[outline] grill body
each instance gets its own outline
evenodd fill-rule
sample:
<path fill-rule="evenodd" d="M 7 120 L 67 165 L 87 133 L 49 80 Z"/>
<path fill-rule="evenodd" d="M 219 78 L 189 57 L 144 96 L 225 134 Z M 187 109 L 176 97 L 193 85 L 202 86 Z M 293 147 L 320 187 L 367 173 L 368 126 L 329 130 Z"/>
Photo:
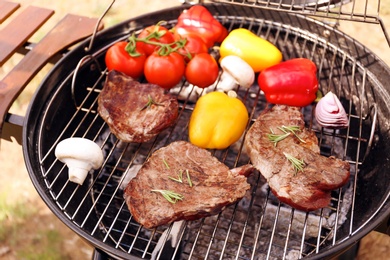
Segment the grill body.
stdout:
<path fill-rule="evenodd" d="M 351 166 L 351 180 L 346 186 L 333 192 L 331 205 L 327 208 L 309 213 L 300 212 L 280 203 L 271 193 L 260 173 L 255 172 L 248 180 L 252 187 L 243 200 L 227 208 L 218 215 L 186 223 L 179 235 L 179 242 L 172 247 L 170 241 L 165 241 L 166 246 L 158 257 L 177 259 L 286 259 L 304 257 L 310 259 L 320 259 L 329 258 L 347 249 L 387 218 L 390 213 L 390 162 L 385 155 L 390 154 L 390 127 L 388 121 L 390 117 L 390 69 L 377 57 L 353 39 L 326 24 L 298 15 L 275 11 L 211 3 L 207 7 L 229 31 L 241 27 L 249 29 L 272 42 L 283 52 L 284 60 L 299 57 L 309 58 L 317 64 L 321 92 L 333 91 L 339 97 L 350 117 L 350 128 L 343 130 L 332 131 L 320 128 L 312 117 L 314 107 L 310 106 L 303 109 L 307 126 L 318 135 L 322 155 L 332 155 L 348 161 Z M 187 6 L 182 6 L 135 18 L 98 33 L 91 51 L 85 52 L 88 40 L 73 50 L 57 64 L 42 83 L 30 105 L 23 130 L 23 148 L 27 167 L 34 186 L 52 211 L 68 226 L 98 248 L 116 258 L 150 258 L 159 239 L 164 239 L 163 231 L 172 227 L 166 226 L 150 230 L 144 228 L 133 220 L 122 197 L 126 174 L 136 166 L 142 164 L 153 151 L 175 140 L 188 140 L 187 130 L 188 120 L 195 103 L 185 97 L 180 100 L 179 118 L 176 125 L 164 131 L 151 141 L 143 144 L 127 144 L 119 142 L 109 131 L 108 127 L 97 113 L 97 99 L 105 79 L 104 55 L 108 47 L 115 42 L 121 40 L 149 25 L 165 19 L 168 27 L 174 26 L 179 15 Z M 102 168 L 92 173 L 81 187 L 68 181 L 66 168 L 54 157 L 54 148 L 59 141 L 72 136 L 83 137 L 93 140 L 101 145 L 106 159 Z M 239 89 L 238 94 L 247 107 L 253 122 L 266 105 L 264 97 L 256 85 L 247 90 Z M 213 151 L 213 155 L 230 167 L 239 166 L 248 162 L 248 158 L 238 145 L 225 150 Z M 182 82 L 179 92 L 189 87 L 187 82 Z"/>

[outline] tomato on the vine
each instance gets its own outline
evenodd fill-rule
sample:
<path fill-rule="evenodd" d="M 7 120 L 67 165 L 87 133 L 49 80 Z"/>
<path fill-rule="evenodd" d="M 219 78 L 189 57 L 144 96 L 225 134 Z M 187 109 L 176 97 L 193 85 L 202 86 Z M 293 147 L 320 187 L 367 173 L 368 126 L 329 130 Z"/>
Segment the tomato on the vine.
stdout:
<path fill-rule="evenodd" d="M 218 78 L 219 70 L 218 64 L 214 57 L 207 53 L 199 53 L 192 58 L 188 63 L 185 70 L 185 76 L 188 82 L 192 84 L 201 88 L 205 88 L 213 84 L 216 80 Z"/>
<path fill-rule="evenodd" d="M 176 52 L 171 52 L 166 55 L 161 55 L 157 52 L 153 52 L 150 56 L 148 56 L 145 63 L 144 72 L 145 77 L 149 83 L 152 83 L 161 86 L 162 88 L 169 89 L 173 87 L 178 84 L 181 80 L 184 74 L 185 70 L 185 62 L 183 56 Z"/>
<path fill-rule="evenodd" d="M 142 39 L 153 42 L 165 44 L 169 44 L 174 42 L 175 41 L 173 33 L 169 31 L 166 27 L 156 24 L 157 25 L 152 25 L 145 28 L 140 33 L 137 38 Z M 152 43 L 140 42 L 142 41 L 138 42 L 145 51 L 148 56 L 152 54 L 158 47 L 159 46 Z"/>
<path fill-rule="evenodd" d="M 177 39 L 181 39 L 185 38 L 186 42 L 184 46 L 178 49 L 178 52 L 184 56 L 186 61 L 188 61 L 197 54 L 200 53 L 206 53 L 208 52 L 208 48 L 207 46 L 200 36 L 196 34 L 190 33 L 190 34 L 183 36 L 176 34 L 175 33 L 175 38 Z"/>
<path fill-rule="evenodd" d="M 135 56 L 132 56 L 127 52 L 126 47 L 128 43 L 124 41 L 120 41 L 111 46 L 107 51 L 105 57 L 105 62 L 108 70 L 116 70 L 124 73 L 129 76 L 134 78 L 138 78 L 143 75 L 145 60 L 146 62 L 146 54 L 144 50 L 137 45 L 135 51 Z"/>

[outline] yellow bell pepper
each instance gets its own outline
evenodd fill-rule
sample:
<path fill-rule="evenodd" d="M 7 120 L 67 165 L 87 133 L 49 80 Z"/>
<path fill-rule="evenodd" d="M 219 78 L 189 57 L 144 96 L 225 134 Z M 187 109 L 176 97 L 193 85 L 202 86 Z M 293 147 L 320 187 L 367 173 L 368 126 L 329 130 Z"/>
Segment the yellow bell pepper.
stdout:
<path fill-rule="evenodd" d="M 249 64 L 253 68 L 254 72 L 259 72 L 269 67 L 277 64 L 282 61 L 282 54 L 278 48 L 270 42 L 258 36 L 247 29 L 243 28 L 239 28 L 231 31 L 221 44 L 220 49 L 220 53 L 221 59 L 229 55 L 234 55 L 238 56 Z"/>
<path fill-rule="evenodd" d="M 211 92 L 199 98 L 192 113 L 189 124 L 189 139 L 191 143 L 201 148 L 216 149 L 225 149 L 239 139 L 245 130 L 248 120 L 248 112 L 242 101 L 238 99 L 236 93 L 233 91 L 229 91 L 229 94 L 215 91 L 216 92 Z"/>

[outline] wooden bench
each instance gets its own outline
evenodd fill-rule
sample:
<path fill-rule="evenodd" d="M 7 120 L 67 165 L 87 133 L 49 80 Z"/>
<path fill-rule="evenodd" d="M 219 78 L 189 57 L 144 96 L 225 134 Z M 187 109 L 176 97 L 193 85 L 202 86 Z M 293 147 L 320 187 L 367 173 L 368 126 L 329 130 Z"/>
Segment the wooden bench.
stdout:
<path fill-rule="evenodd" d="M 93 33 L 99 19 L 69 14 L 65 15 L 38 43 L 32 43 L 28 42 L 31 36 L 44 24 L 45 24 L 56 11 L 44 8 L 32 6 L 28 6 L 18 14 L 11 15 L 20 8 L 20 4 L 8 1 L 0 0 L 0 65 L 1 66 L 17 52 L 25 55 L 0 82 L 0 137 L 7 140 L 13 135 L 12 130 L 9 130 L 5 122 L 14 120 L 7 115 L 9 108 L 31 79 L 49 62 L 52 57 L 89 36 Z M 1 25 L 5 20 L 10 21 L 5 25 Z M 29 48 L 25 48 L 28 44 Z"/>

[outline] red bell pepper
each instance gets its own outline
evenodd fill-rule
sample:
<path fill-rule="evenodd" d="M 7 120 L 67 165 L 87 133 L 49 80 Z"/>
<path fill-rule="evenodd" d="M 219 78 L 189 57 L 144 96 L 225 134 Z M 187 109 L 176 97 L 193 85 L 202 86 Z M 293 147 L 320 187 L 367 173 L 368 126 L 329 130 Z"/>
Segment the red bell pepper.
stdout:
<path fill-rule="evenodd" d="M 224 38 L 228 35 L 227 29 L 217 20 L 213 16 L 206 7 L 199 5 L 194 5 L 184 12 L 179 15 L 177 24 L 175 27 L 175 33 L 183 36 L 194 33 L 200 36 L 206 44 L 208 48 L 213 46 L 216 43 L 222 42 Z"/>
<path fill-rule="evenodd" d="M 318 81 L 316 75 L 317 67 L 311 60 L 304 58 L 297 58 L 285 61 L 266 69 L 261 72 L 258 77 L 258 82 L 259 86 L 264 93 L 267 101 L 274 104 L 280 104 L 292 106 L 303 107 L 308 105 L 316 99 L 316 94 L 318 90 Z"/>

